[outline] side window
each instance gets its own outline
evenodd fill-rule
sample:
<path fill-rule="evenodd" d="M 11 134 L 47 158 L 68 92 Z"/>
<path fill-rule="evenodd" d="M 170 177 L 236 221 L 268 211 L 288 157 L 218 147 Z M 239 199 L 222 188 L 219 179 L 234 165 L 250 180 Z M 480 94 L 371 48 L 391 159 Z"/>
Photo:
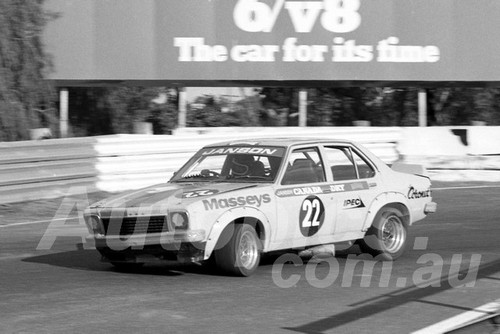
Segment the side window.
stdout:
<path fill-rule="evenodd" d="M 350 149 L 347 147 L 325 147 L 327 159 L 332 171 L 334 181 L 339 181 L 346 180 L 357 179 L 356 169 L 351 153 Z"/>
<path fill-rule="evenodd" d="M 371 166 L 355 152 L 348 147 L 334 146 L 336 147 L 325 147 L 326 156 L 332 171 L 334 181 L 339 181 L 356 179 L 360 178 L 360 179 L 372 177 L 376 174 Z"/>
<path fill-rule="evenodd" d="M 357 166 L 358 170 L 359 177 L 360 179 L 369 178 L 375 176 L 375 172 L 372 166 L 366 162 L 363 158 L 359 156 L 356 152 L 352 151 L 354 160 Z"/>
<path fill-rule="evenodd" d="M 325 176 L 323 164 L 316 148 L 307 148 L 305 149 L 296 149 L 291 153 L 283 179 L 281 183 L 283 185 L 312 183 L 325 182 Z"/>

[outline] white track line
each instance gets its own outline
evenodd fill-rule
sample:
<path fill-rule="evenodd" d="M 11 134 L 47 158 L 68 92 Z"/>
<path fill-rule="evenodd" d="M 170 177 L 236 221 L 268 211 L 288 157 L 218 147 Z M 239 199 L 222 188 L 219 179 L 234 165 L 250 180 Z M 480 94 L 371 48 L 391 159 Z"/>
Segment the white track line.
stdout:
<path fill-rule="evenodd" d="M 469 325 L 476 323 L 483 320 L 487 319 L 495 314 L 500 313 L 500 300 L 495 301 L 478 307 L 470 311 L 465 312 L 435 324 L 412 333 L 413 334 L 433 334 L 446 333 L 453 330 Z"/>
<path fill-rule="evenodd" d="M 79 217 L 69 217 L 67 218 L 57 218 L 45 220 L 42 220 L 30 222 L 11 223 L 11 224 L 0 225 L 0 228 L 6 227 L 19 226 L 34 224 L 49 223 L 55 221 L 72 220 L 79 219 Z"/>
<path fill-rule="evenodd" d="M 432 192 L 433 191 L 438 190 L 449 190 L 468 189 L 472 189 L 491 188 L 500 188 L 500 185 L 483 185 L 479 186 L 463 186 L 449 187 L 435 188 L 431 187 Z"/>

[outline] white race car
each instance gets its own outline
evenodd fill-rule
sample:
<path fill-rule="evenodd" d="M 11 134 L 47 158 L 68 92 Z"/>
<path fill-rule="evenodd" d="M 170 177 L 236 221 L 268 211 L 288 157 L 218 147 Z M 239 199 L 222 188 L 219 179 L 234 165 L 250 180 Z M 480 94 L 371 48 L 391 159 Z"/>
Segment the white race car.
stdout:
<path fill-rule="evenodd" d="M 94 204 L 85 210 L 85 221 L 97 248 L 106 260 L 117 266 L 136 266 L 152 260 L 171 260 L 184 263 L 213 259 L 218 267 L 229 274 L 249 276 L 257 269 L 262 253 L 281 250 L 307 250 L 315 247 L 349 241 L 357 242 L 362 250 L 384 260 L 393 260 L 401 256 L 405 248 L 408 227 L 436 210 L 436 203 L 432 202 L 429 178 L 422 166 L 400 164 L 389 167 L 366 149 L 350 141 L 322 139 L 272 139 L 241 140 L 209 145 L 198 151 L 168 182 L 110 198 Z"/>

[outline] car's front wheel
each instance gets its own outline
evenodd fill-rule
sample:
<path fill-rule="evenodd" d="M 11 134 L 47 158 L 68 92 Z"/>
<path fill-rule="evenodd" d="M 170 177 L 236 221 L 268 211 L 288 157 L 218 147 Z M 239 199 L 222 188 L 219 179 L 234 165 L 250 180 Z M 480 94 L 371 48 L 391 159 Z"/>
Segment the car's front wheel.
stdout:
<path fill-rule="evenodd" d="M 403 214 L 395 208 L 388 207 L 382 209 L 376 216 L 372 225 L 365 235 L 364 239 L 360 240 L 359 244 L 362 251 L 371 254 L 378 259 L 391 261 L 400 257 L 403 253 L 405 249 L 407 240 L 407 229 L 403 219 Z"/>
<path fill-rule="evenodd" d="M 247 224 L 235 224 L 234 229 L 228 228 L 222 233 L 225 234 L 232 233 L 232 236 L 226 235 L 221 235 L 221 240 L 228 240 L 227 243 L 220 248 L 215 250 L 215 260 L 218 267 L 226 273 L 238 276 L 249 276 L 253 274 L 259 265 L 261 253 L 261 242 L 254 228 Z"/>

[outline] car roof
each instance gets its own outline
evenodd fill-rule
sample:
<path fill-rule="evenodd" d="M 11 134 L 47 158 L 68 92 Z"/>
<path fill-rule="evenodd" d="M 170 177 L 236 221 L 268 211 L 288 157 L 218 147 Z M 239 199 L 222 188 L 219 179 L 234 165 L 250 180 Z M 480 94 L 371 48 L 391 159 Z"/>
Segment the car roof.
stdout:
<path fill-rule="evenodd" d="M 250 138 L 227 141 L 207 145 L 204 147 L 236 146 L 234 145 L 249 146 L 247 145 L 256 146 L 275 146 L 288 147 L 296 145 L 307 144 L 330 143 L 352 144 L 354 142 L 347 140 L 343 139 L 321 138 L 313 138 L 291 137 L 274 137 L 270 138 Z"/>

